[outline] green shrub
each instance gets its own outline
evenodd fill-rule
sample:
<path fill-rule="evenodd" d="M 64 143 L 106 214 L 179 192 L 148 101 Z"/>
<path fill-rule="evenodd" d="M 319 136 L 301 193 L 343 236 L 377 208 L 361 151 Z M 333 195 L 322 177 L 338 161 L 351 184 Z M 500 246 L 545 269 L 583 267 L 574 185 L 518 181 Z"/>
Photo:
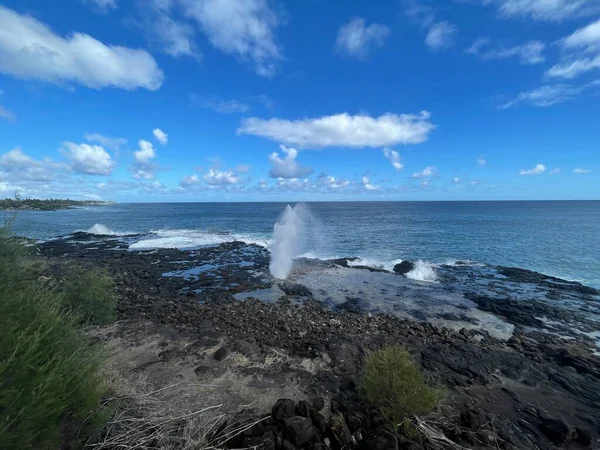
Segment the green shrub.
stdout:
<path fill-rule="evenodd" d="M 114 282 L 112 278 L 105 269 L 91 269 L 87 270 L 80 267 L 76 267 L 71 269 L 69 276 L 64 280 L 61 286 L 64 292 L 64 307 L 68 310 L 74 312 L 83 324 L 102 325 L 114 322 L 116 315 L 116 300 Z"/>
<path fill-rule="evenodd" d="M 371 354 L 367 357 L 363 373 L 359 383 L 359 389 L 365 400 L 380 408 L 383 416 L 397 426 L 410 417 L 426 414 L 432 410 L 442 397 L 442 391 L 429 385 L 426 381 L 423 374 L 411 359 L 409 354 L 403 347 L 395 346 L 385 348 Z"/>
<path fill-rule="evenodd" d="M 99 406 L 105 391 L 103 381 L 99 374 L 100 360 L 95 349 L 80 332 L 76 315 L 64 311 L 65 294 L 57 288 L 40 281 L 29 273 L 23 246 L 5 229 L 0 231 L 0 448 L 19 450 L 68 448 L 78 442 L 85 441 L 102 415 Z"/>

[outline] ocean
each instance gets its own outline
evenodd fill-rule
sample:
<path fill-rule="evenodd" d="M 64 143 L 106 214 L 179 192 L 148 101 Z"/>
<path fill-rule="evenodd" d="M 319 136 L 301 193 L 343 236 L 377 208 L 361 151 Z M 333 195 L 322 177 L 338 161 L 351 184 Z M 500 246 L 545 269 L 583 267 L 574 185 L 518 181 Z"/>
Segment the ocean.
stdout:
<path fill-rule="evenodd" d="M 293 250 L 296 256 L 324 259 L 343 257 L 359 257 L 358 264 L 390 269 L 401 260 L 422 261 L 432 265 L 453 264 L 457 261 L 520 267 L 600 288 L 600 201 L 507 201 L 503 202 L 323 202 L 307 203 L 301 224 L 293 224 L 291 232 L 298 233 L 297 244 Z M 15 217 L 13 228 L 17 234 L 42 240 L 47 240 L 78 231 L 89 231 L 97 234 L 136 235 L 130 238 L 130 249 L 173 248 L 191 248 L 238 240 L 269 247 L 273 246 L 273 227 L 288 203 L 144 203 L 140 204 L 119 204 L 54 211 L 22 211 Z"/>

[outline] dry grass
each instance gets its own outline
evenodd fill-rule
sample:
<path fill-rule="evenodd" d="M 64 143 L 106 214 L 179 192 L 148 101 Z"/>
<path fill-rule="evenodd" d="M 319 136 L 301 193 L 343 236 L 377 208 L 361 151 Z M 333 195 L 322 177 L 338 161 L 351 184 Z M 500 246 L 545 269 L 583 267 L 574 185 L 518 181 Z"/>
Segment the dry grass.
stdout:
<path fill-rule="evenodd" d="M 105 403 L 112 406 L 114 413 L 101 433 L 88 441 L 85 447 L 97 450 L 116 450 L 145 449 L 168 450 L 213 450 L 225 448 L 226 443 L 266 418 L 245 423 L 228 423 L 224 404 L 213 405 L 191 410 L 183 406 L 169 395 L 169 391 L 176 387 L 193 388 L 193 384 L 185 382 L 177 383 L 152 391 L 144 378 L 126 379 L 117 373 L 113 372 L 107 375 L 113 388 L 117 388 L 121 394 L 110 399 Z"/>

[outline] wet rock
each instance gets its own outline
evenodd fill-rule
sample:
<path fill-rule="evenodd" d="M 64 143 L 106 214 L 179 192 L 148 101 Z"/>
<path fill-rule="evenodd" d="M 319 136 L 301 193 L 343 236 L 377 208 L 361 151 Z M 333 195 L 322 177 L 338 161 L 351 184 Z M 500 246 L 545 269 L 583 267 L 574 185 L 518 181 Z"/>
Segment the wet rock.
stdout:
<path fill-rule="evenodd" d="M 400 263 L 395 265 L 393 269 L 396 273 L 403 275 L 413 270 L 415 266 L 414 262 L 409 261 L 405 260 L 407 261 L 403 261 Z"/>
<path fill-rule="evenodd" d="M 554 443 L 557 445 L 562 445 L 572 441 L 578 436 L 575 429 L 562 420 L 558 419 L 547 418 L 543 420 L 542 426 L 542 430 L 547 437 Z"/>
<path fill-rule="evenodd" d="M 316 437 L 316 430 L 311 421 L 311 420 L 305 417 L 295 416 L 285 420 L 285 428 L 292 442 L 298 447 L 302 447 L 314 440 Z"/>
<path fill-rule="evenodd" d="M 399 444 L 396 436 L 389 431 L 385 430 L 378 430 L 370 437 L 365 441 L 365 448 L 372 450 L 399 450 Z"/>
<path fill-rule="evenodd" d="M 271 414 L 274 419 L 279 421 L 284 420 L 290 418 L 294 416 L 296 412 L 296 406 L 294 401 L 290 399 L 279 399 L 273 407 Z"/>
<path fill-rule="evenodd" d="M 228 351 L 224 346 L 222 347 L 221 347 L 215 352 L 213 356 L 217 361 L 221 361 L 225 359 L 228 355 Z"/>
<path fill-rule="evenodd" d="M 309 297 L 313 297 L 312 293 L 306 286 L 299 284 L 286 281 L 278 285 L 286 295 L 290 296 Z"/>

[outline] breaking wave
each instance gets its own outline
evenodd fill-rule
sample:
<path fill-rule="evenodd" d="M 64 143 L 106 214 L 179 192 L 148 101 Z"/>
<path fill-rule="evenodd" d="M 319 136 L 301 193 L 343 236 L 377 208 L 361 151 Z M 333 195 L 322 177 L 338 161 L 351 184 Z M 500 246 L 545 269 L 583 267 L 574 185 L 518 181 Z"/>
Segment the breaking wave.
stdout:
<path fill-rule="evenodd" d="M 374 259 L 368 258 L 359 257 L 357 260 L 348 260 L 348 266 L 354 267 L 357 266 L 364 266 L 371 267 L 377 269 L 381 269 L 386 270 L 392 272 L 395 265 L 401 263 L 403 259 L 396 259 L 389 261 L 382 261 Z"/>
<path fill-rule="evenodd" d="M 140 240 L 134 243 L 130 244 L 129 249 L 134 250 L 139 250 L 169 248 L 183 249 L 199 247 L 219 245 L 225 243 L 239 241 L 248 244 L 254 244 L 268 248 L 271 244 L 270 240 L 261 237 L 223 232 L 215 232 L 199 230 L 181 229 L 174 229 L 172 230 L 161 230 L 151 231 L 149 236 L 145 239 Z"/>
<path fill-rule="evenodd" d="M 415 267 L 409 272 L 406 275 L 407 278 L 419 281 L 430 282 L 437 282 L 437 276 L 434 267 L 431 263 L 425 261 L 419 260 L 415 263 Z"/>

